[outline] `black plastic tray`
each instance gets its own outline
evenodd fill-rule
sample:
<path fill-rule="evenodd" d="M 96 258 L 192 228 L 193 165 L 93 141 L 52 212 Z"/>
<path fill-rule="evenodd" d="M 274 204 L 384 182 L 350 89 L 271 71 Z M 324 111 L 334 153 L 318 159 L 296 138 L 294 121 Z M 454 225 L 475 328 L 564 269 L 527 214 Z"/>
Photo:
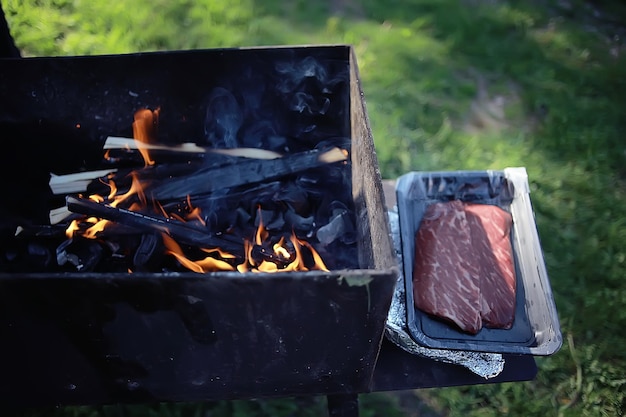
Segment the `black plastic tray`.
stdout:
<path fill-rule="evenodd" d="M 527 176 L 525 168 L 507 168 L 501 171 L 410 172 L 398 178 L 396 189 L 403 257 L 403 265 L 405 280 L 408 330 L 417 343 L 427 347 L 498 353 L 511 353 L 541 355 L 551 355 L 560 348 L 562 341 L 558 318 L 545 266 L 530 202 Z M 454 199 L 478 203 L 496 205 L 512 213 L 514 223 L 511 238 L 513 248 L 517 281 L 515 318 L 512 328 L 507 330 L 483 328 L 477 335 L 470 335 L 443 321 L 437 319 L 414 307 L 412 274 L 413 270 L 415 247 L 414 237 L 428 204 Z"/>

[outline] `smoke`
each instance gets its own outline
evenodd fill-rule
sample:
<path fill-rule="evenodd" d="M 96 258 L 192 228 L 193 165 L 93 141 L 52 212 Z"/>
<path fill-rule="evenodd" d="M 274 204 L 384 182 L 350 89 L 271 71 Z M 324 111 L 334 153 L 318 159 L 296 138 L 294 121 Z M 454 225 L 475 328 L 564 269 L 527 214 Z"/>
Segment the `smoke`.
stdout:
<path fill-rule="evenodd" d="M 316 58 L 309 56 L 299 59 L 285 59 L 268 64 L 264 62 L 249 65 L 246 69 L 223 79 L 220 85 L 214 88 L 207 99 L 207 110 L 205 115 L 204 130 L 206 144 L 211 147 L 252 147 L 266 149 L 282 153 L 302 151 L 315 147 L 317 143 L 333 136 L 349 136 L 349 105 L 346 101 L 349 77 L 346 65 L 335 65 L 331 62 L 320 62 Z"/>
<path fill-rule="evenodd" d="M 224 88 L 218 87 L 213 89 L 208 101 L 208 107 L 206 112 L 205 127 L 204 129 L 207 142 L 211 146 L 215 148 L 234 148 L 238 147 L 237 134 L 243 122 L 243 116 L 239 104 L 231 92 Z"/>

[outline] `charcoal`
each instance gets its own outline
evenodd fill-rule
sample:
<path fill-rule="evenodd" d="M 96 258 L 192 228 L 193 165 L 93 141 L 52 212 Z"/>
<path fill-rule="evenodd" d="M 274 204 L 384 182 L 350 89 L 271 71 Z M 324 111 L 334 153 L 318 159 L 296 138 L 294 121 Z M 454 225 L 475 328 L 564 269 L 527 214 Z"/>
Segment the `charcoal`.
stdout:
<path fill-rule="evenodd" d="M 56 251 L 56 261 L 59 266 L 65 266 L 68 264 L 72 265 L 76 271 L 86 272 L 95 270 L 100 261 L 104 258 L 105 252 L 99 242 L 89 239 L 68 239 L 59 246 Z"/>
<path fill-rule="evenodd" d="M 276 202 L 284 203 L 293 209 L 296 213 L 305 214 L 310 210 L 310 202 L 307 193 L 303 188 L 298 186 L 295 182 L 291 181 L 289 182 L 285 182 L 279 193 L 276 193 L 273 199 Z"/>
<path fill-rule="evenodd" d="M 282 213 L 278 211 L 272 210 L 266 210 L 262 209 L 257 211 L 257 217 L 256 215 L 254 226 L 258 227 L 262 221 L 266 230 L 282 230 L 284 226 L 285 222 Z"/>
<path fill-rule="evenodd" d="M 72 239 L 68 239 L 56 248 L 56 258 L 58 266 L 62 266 L 69 262 L 75 265 L 79 263 L 77 256 L 67 252 L 67 248 L 70 246 L 73 241 Z"/>
<path fill-rule="evenodd" d="M 54 250 L 55 244 L 53 239 L 35 239 L 31 238 L 25 239 L 13 237 L 1 242 L 0 247 L 0 272 L 22 272 L 37 272 L 54 270 L 56 266 L 54 255 Z"/>
<path fill-rule="evenodd" d="M 242 225 L 246 224 L 252 219 L 252 215 L 249 214 L 249 212 L 241 207 L 240 207 L 236 210 L 237 224 Z"/>
<path fill-rule="evenodd" d="M 163 250 L 161 238 L 159 235 L 152 233 L 143 233 L 140 243 L 135 252 L 133 259 L 133 264 L 136 271 L 148 271 L 151 269 L 151 265 L 155 263 L 155 258 L 161 256 Z"/>
<path fill-rule="evenodd" d="M 331 219 L 329 223 L 319 228 L 316 233 L 316 236 L 322 245 L 328 245 L 337 239 L 354 230 L 354 229 L 350 224 L 350 214 L 346 210 Z"/>
<path fill-rule="evenodd" d="M 33 264 L 36 265 L 37 269 L 46 269 L 52 265 L 52 261 L 53 257 L 51 251 L 45 246 L 37 242 L 30 242 L 27 246 L 27 253 L 29 261 Z"/>
<path fill-rule="evenodd" d="M 300 215 L 290 206 L 286 211 L 284 217 L 288 225 L 294 230 L 302 232 L 309 232 L 314 228 L 315 224 L 315 217 L 311 215 L 306 217 Z"/>

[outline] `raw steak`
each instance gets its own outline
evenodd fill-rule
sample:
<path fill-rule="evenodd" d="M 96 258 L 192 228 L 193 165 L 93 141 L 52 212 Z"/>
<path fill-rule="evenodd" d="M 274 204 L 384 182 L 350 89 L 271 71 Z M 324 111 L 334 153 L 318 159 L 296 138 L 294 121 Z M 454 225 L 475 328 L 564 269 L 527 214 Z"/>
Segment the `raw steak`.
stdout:
<path fill-rule="evenodd" d="M 480 290 L 477 279 L 479 272 L 479 265 L 475 262 L 470 233 L 470 229 L 465 215 L 463 202 L 453 201 L 448 203 L 436 203 L 427 207 L 419 229 L 415 237 L 415 259 L 413 273 L 413 288 L 415 305 L 422 311 L 453 322 L 463 330 L 474 335 L 481 329 L 480 305 Z"/>
<path fill-rule="evenodd" d="M 416 307 L 425 312 L 456 324 L 462 330 L 471 334 L 477 334 L 483 326 L 506 329 L 512 327 L 515 311 L 515 276 L 510 238 L 512 219 L 509 213 L 493 205 L 472 204 L 454 201 L 431 204 L 427 208 L 415 237 L 415 255 L 413 275 L 413 293 Z"/>
<path fill-rule="evenodd" d="M 473 247 L 477 254 L 481 270 L 479 283 L 481 295 L 481 315 L 484 327 L 508 329 L 512 326 L 515 314 L 515 297 L 516 285 L 514 263 L 510 238 L 512 219 L 510 214 L 496 206 L 479 204 L 465 204 L 466 217 L 469 224 Z"/>

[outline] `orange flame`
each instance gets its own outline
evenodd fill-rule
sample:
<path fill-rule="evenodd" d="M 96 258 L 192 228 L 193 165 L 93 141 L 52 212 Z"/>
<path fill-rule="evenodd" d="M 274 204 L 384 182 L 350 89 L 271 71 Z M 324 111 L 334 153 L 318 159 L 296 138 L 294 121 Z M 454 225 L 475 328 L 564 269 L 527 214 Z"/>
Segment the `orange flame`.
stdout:
<path fill-rule="evenodd" d="M 66 230 L 66 235 L 68 238 L 72 238 L 77 231 L 80 230 L 79 224 L 78 220 L 74 219 L 70 224 Z"/>
<path fill-rule="evenodd" d="M 244 245 L 245 261 L 237 266 L 237 270 L 242 273 L 249 272 L 251 267 L 255 267 L 254 262 L 252 255 L 253 244 L 247 240 L 245 240 Z"/>
<path fill-rule="evenodd" d="M 189 212 L 186 217 L 187 220 L 196 220 L 200 222 L 203 226 L 206 226 L 206 223 L 204 219 L 201 214 L 201 211 L 199 207 L 193 207 L 190 195 L 187 195 L 187 204 L 189 211 Z"/>
<path fill-rule="evenodd" d="M 285 245 L 285 238 L 283 237 L 276 243 L 272 247 L 273 253 L 278 259 L 286 261 L 292 260 L 286 265 L 281 267 L 278 263 L 267 260 L 262 260 L 257 266 L 257 262 L 253 257 L 253 249 L 255 245 L 262 246 L 269 239 L 269 235 L 260 216 L 260 207 L 259 210 L 259 225 L 255 233 L 254 243 L 247 240 L 244 243 L 245 261 L 236 266 L 239 272 L 280 272 L 317 270 L 328 271 L 328 269 L 319 255 L 312 245 L 304 241 L 298 239 L 293 231 L 290 240 L 296 255 L 294 257 Z M 306 266 L 301 249 L 303 246 L 307 248 L 313 259 L 313 264 L 310 268 Z"/>
<path fill-rule="evenodd" d="M 110 192 L 107 199 L 112 200 L 117 193 L 117 187 L 114 181 L 111 178 L 107 184 L 110 188 Z"/>
<path fill-rule="evenodd" d="M 314 268 L 312 269 L 317 269 L 328 272 L 329 271 L 318 253 L 313 247 L 312 245 L 305 241 L 299 240 L 294 234 L 292 237 L 298 244 L 298 245 L 294 242 L 295 247 L 303 246 L 307 247 L 311 253 L 314 261 Z"/>
<path fill-rule="evenodd" d="M 94 194 L 87 197 L 91 200 L 97 203 L 102 203 L 104 202 L 104 198 L 101 196 L 97 194 Z"/>
<path fill-rule="evenodd" d="M 116 195 L 117 189 L 115 182 L 111 180 L 102 183 L 110 187 L 110 192 L 107 198 L 109 206 L 116 207 L 121 203 L 127 200 L 136 193 L 141 203 L 133 202 L 128 209 L 132 211 L 138 211 L 142 209 L 146 206 L 146 198 L 143 190 L 143 186 L 138 178 L 136 173 L 132 171 L 132 181 L 130 189 L 122 195 Z M 66 234 L 69 238 L 75 235 L 80 229 L 80 222 L 93 224 L 82 232 L 82 237 L 93 239 L 97 238 L 97 234 L 105 229 L 106 226 L 112 222 L 94 217 L 89 218 L 84 218 L 80 221 L 74 220 L 66 230 Z M 99 203 L 105 203 L 105 198 L 97 194 L 91 194 L 88 198 L 93 201 Z"/>
<path fill-rule="evenodd" d="M 87 238 L 94 239 L 97 237 L 97 233 L 98 233 L 104 230 L 106 225 L 111 222 L 107 221 L 109 220 L 101 219 L 93 219 L 91 220 L 95 220 L 94 225 L 88 228 L 83 235 L 83 236 Z"/>
<path fill-rule="evenodd" d="M 203 273 L 217 271 L 223 271 L 234 270 L 234 268 L 227 262 L 208 256 L 201 260 L 193 261 L 187 258 L 180 247 L 173 238 L 166 234 L 162 234 L 164 243 L 166 247 L 166 254 L 171 254 L 186 268 L 194 272 Z"/>
<path fill-rule="evenodd" d="M 259 206 L 258 211 L 259 219 L 259 223 L 255 236 L 255 244 L 258 245 L 262 245 L 263 241 L 266 240 L 269 234 L 266 230 L 264 226 L 263 220 L 261 214 L 261 210 Z"/>
<path fill-rule="evenodd" d="M 221 258 L 226 259 L 234 259 L 235 257 L 236 256 L 221 250 L 222 249 L 216 248 L 214 249 L 200 249 L 203 251 L 210 254 L 213 253 L 217 253 Z"/>
<path fill-rule="evenodd" d="M 182 266 L 192 271 L 200 273 L 218 271 L 231 271 L 236 270 L 242 273 L 249 272 L 267 272 L 267 273 L 316 270 L 329 271 L 317 251 L 308 242 L 299 240 L 293 231 L 290 238 L 293 254 L 286 244 L 286 237 L 281 237 L 279 241 L 272 245 L 271 254 L 266 251 L 267 259 L 258 260 L 254 258 L 253 253 L 255 246 L 268 247 L 270 235 L 264 226 L 261 218 L 253 240 L 244 240 L 244 260 L 235 267 L 227 260 L 232 260 L 236 257 L 219 249 L 201 249 L 210 255 L 200 260 L 189 259 L 174 239 L 167 234 L 163 234 L 163 240 L 167 249 L 165 253 L 175 257 Z M 303 247 L 307 249 L 314 264 L 306 267 L 302 251 Z"/>
<path fill-rule="evenodd" d="M 132 178 L 131 186 L 127 192 L 122 195 L 115 195 L 114 192 L 118 192 L 116 188 L 112 187 L 112 192 L 108 197 L 113 200 L 109 203 L 113 207 L 117 207 L 118 205 L 131 197 L 136 194 L 144 207 L 147 202 L 144 192 L 144 188 L 139 179 L 136 172 L 133 171 L 131 174 Z"/>
<path fill-rule="evenodd" d="M 147 167 L 155 164 L 155 160 L 152 160 L 147 149 L 141 144 L 148 144 L 156 141 L 158 121 L 160 109 L 158 107 L 156 110 L 152 111 L 148 109 L 141 109 L 135 112 L 133 125 L 133 137 L 142 156 Z"/>

